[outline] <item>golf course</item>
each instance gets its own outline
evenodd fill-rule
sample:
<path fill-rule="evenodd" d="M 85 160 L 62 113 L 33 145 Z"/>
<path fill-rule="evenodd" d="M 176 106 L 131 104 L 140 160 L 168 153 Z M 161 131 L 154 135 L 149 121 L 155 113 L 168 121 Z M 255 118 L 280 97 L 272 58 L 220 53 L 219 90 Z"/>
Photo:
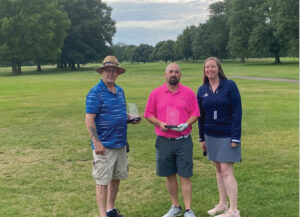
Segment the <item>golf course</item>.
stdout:
<path fill-rule="evenodd" d="M 11 76 L 11 67 L 0 67 L 0 217 L 99 217 L 95 194 L 95 182 L 92 176 L 92 154 L 89 135 L 85 125 L 85 97 L 89 90 L 98 83 L 101 77 L 95 70 L 101 63 L 94 63 L 81 66 L 79 70 L 57 69 L 55 65 L 42 66 L 43 72 L 36 72 L 36 66 L 22 66 L 23 75 Z M 268 78 L 299 79 L 299 69 L 298 58 L 282 58 L 282 64 L 274 64 L 274 59 L 250 59 L 244 64 L 231 60 L 223 61 L 222 66 L 227 77 L 235 81 L 240 91 L 243 109 L 241 146 L 242 150 L 242 163 L 235 163 L 235 176 L 238 183 L 239 195 L 239 209 L 242 217 L 299 217 L 299 83 L 285 81 L 248 79 L 234 76 L 242 76 Z M 126 217 L 161 217 L 170 207 L 171 203 L 165 184 L 165 179 L 157 176 L 155 172 L 155 135 L 153 125 L 143 118 L 140 124 L 128 125 L 128 142 L 131 148 L 128 154 L 129 168 L 129 178 L 121 183 L 115 207 Z M 121 62 L 122 67 L 126 68 L 126 73 L 119 76 L 116 83 L 124 89 L 127 103 L 136 103 L 139 113 L 143 116 L 146 103 L 150 92 L 165 81 L 163 74 L 166 62 L 134 63 Z M 194 170 L 192 180 L 193 185 L 192 208 L 196 215 L 200 217 L 210 216 L 206 212 L 219 202 L 214 165 L 203 155 L 198 139 L 198 127 L 196 122 L 192 129 Z M 203 62 L 179 62 L 182 72 L 181 83 L 193 89 L 195 94 L 202 83 L 203 69 Z M 181 194 L 179 194 L 180 202 L 183 206 Z"/>

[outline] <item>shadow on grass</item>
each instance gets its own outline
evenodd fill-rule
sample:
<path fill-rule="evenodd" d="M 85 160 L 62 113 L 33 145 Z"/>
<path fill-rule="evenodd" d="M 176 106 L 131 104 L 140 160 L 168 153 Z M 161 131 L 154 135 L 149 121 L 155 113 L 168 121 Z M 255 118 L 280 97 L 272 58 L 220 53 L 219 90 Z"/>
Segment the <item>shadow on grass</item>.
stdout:
<path fill-rule="evenodd" d="M 75 73 L 80 72 L 91 71 L 95 71 L 95 67 L 89 66 L 83 66 L 78 69 L 74 70 L 72 70 L 69 68 L 58 68 L 60 69 L 54 68 L 49 68 L 45 67 L 42 71 L 36 71 L 36 69 L 32 67 L 32 69 L 26 69 L 26 67 L 22 67 L 22 74 L 16 75 L 12 75 L 11 68 L 8 67 L 7 66 L 5 71 L 0 69 L 0 77 L 10 77 L 19 76 L 38 75 L 43 75 L 60 74 Z"/>

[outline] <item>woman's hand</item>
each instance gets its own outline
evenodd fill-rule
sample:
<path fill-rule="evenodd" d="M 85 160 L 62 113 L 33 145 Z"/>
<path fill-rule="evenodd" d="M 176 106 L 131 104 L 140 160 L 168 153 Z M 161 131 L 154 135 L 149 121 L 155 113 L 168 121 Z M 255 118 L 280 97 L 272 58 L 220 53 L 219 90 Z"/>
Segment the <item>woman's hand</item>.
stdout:
<path fill-rule="evenodd" d="M 231 145 L 231 147 L 235 148 L 240 144 L 238 143 L 232 142 Z"/>
<path fill-rule="evenodd" d="M 205 152 L 207 152 L 207 149 L 205 141 L 202 141 L 200 142 L 202 146 L 202 150 Z"/>

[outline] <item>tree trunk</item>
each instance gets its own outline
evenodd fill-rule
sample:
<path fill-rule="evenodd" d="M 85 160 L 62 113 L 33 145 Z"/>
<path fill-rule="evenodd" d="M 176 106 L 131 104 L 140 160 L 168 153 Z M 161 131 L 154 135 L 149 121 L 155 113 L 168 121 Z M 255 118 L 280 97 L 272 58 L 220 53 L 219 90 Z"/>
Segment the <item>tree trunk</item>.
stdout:
<path fill-rule="evenodd" d="M 275 64 L 280 64 L 281 63 L 279 53 L 277 52 L 275 52 Z"/>
<path fill-rule="evenodd" d="M 75 64 L 72 60 L 71 64 L 71 68 L 74 72 L 76 69 Z"/>
<path fill-rule="evenodd" d="M 40 72 L 42 71 L 40 62 L 38 62 L 37 65 L 37 70 L 35 71 Z"/>
<path fill-rule="evenodd" d="M 12 63 L 12 75 L 14 76 L 22 74 L 21 69 L 21 65 L 16 63 Z"/>

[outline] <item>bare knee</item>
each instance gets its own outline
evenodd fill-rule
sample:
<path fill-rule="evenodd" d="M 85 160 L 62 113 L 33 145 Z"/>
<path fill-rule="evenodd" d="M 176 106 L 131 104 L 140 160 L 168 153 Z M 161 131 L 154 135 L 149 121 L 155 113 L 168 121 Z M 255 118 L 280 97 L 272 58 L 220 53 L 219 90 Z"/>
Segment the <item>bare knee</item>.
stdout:
<path fill-rule="evenodd" d="M 109 186 L 105 185 L 96 185 L 96 190 L 99 192 L 103 192 L 107 191 L 107 187 Z"/>
<path fill-rule="evenodd" d="M 231 163 L 221 163 L 220 166 L 220 172 L 223 178 L 233 176 L 233 164 Z"/>
<path fill-rule="evenodd" d="M 191 178 L 189 177 L 181 177 L 180 175 L 180 182 L 183 184 L 191 184 Z"/>
<path fill-rule="evenodd" d="M 220 175 L 222 174 L 221 166 L 219 162 L 214 162 L 216 170 L 216 173 Z"/>

